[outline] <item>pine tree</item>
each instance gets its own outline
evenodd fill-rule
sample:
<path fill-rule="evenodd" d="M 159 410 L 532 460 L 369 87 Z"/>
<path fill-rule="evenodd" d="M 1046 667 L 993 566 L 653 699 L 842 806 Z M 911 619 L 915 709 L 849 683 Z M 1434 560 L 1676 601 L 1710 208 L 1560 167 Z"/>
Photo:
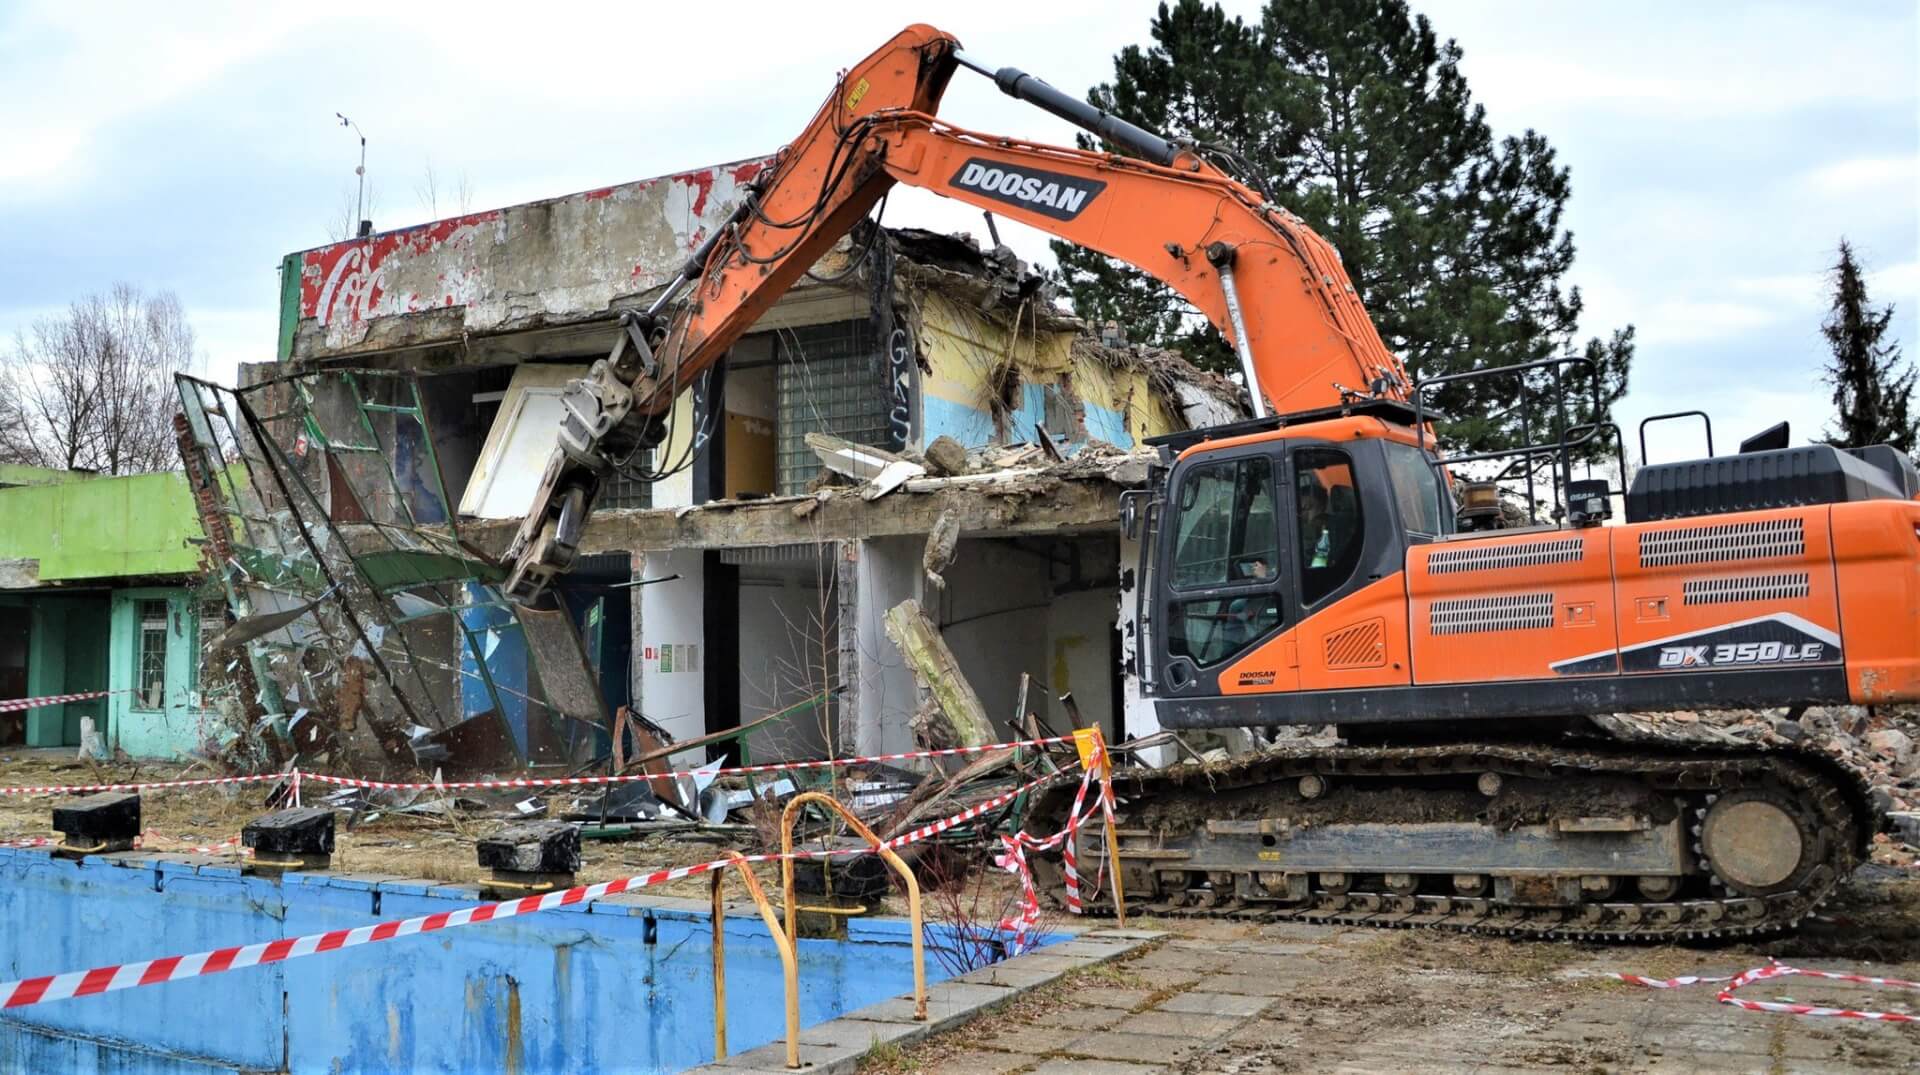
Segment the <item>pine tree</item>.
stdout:
<path fill-rule="evenodd" d="M 1387 345 L 1402 357 L 1415 379 L 1569 354 L 1583 304 L 1578 291 L 1560 284 L 1574 257 L 1572 238 L 1560 225 L 1571 183 L 1545 138 L 1534 132 L 1496 140 L 1458 67 L 1462 51 L 1399 0 L 1269 0 L 1256 26 L 1198 0 L 1162 4 L 1150 25 L 1151 46 L 1129 46 L 1115 57 L 1115 79 L 1090 91 L 1093 102 L 1147 128 L 1223 151 L 1211 155 L 1301 217 L 1333 243 Z M 1063 243 L 1053 246 L 1079 313 L 1093 321 L 1118 320 L 1152 342 L 1177 347 L 1202 364 L 1225 371 L 1237 368 L 1226 342 L 1171 291 L 1137 270 Z M 1443 427 L 1455 448 L 1474 450 L 1549 439 L 1558 419 L 1546 375 L 1535 375 L 1527 398 L 1517 380 L 1442 390 L 1429 401 L 1452 420 Z M 1582 349 L 1599 367 L 1601 415 L 1624 393 L 1634 344 L 1630 325 Z M 1578 376 L 1567 378 L 1569 423 L 1592 422 L 1591 386 Z"/>
<path fill-rule="evenodd" d="M 1903 359 L 1899 344 L 1885 339 L 1895 310 L 1890 304 L 1877 310 L 1870 304 L 1863 272 L 1850 244 L 1843 238 L 1839 245 L 1839 259 L 1831 271 L 1834 288 L 1833 307 L 1821 327 L 1833 354 L 1823 376 L 1832 387 L 1837 417 L 1825 442 L 1842 446 L 1861 446 L 1886 443 L 1912 455 L 1920 436 L 1911 408 L 1916 385 L 1916 369 Z"/>

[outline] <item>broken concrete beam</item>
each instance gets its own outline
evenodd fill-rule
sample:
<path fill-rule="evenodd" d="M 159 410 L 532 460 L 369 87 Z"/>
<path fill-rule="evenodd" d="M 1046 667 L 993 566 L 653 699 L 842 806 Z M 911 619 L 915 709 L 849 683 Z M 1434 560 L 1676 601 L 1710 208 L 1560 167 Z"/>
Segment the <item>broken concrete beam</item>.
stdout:
<path fill-rule="evenodd" d="M 916 600 L 907 599 L 889 610 L 884 618 L 885 632 L 902 654 L 920 682 L 930 693 L 951 726 L 956 745 L 977 746 L 992 742 L 992 724 L 979 698 L 960 670 L 957 661 L 935 625 L 926 615 Z"/>
<path fill-rule="evenodd" d="M 967 450 L 954 438 L 944 434 L 937 437 L 925 447 L 924 456 L 929 472 L 936 476 L 951 476 L 967 472 Z"/>
<path fill-rule="evenodd" d="M 243 827 L 242 846 L 254 849 L 254 867 L 275 870 L 326 868 L 335 844 L 335 816 L 331 810 L 317 807 L 294 807 L 258 817 Z"/>
<path fill-rule="evenodd" d="M 105 792 L 74 800 L 52 810 L 52 828 L 64 837 L 57 850 L 78 855 L 129 850 L 141 829 L 141 802 L 138 793 Z"/>
<path fill-rule="evenodd" d="M 491 870 L 491 876 L 481 884 L 482 893 L 490 898 L 502 898 L 571 887 L 581 862 L 579 828 L 565 822 L 544 821 L 511 825 L 475 843 L 478 865 Z"/>
<path fill-rule="evenodd" d="M 955 559 L 960 531 L 960 521 L 957 513 L 950 510 L 941 514 L 928 534 L 923 555 L 923 570 L 928 581 L 938 589 L 944 590 L 946 584 L 942 573 Z"/>

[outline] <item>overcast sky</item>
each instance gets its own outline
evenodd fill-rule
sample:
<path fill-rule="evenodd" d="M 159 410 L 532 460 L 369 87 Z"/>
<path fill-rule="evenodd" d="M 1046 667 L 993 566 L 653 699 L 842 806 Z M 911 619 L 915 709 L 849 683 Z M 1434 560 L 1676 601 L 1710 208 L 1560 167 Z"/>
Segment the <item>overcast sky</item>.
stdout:
<path fill-rule="evenodd" d="M 915 17 L 952 31 L 981 60 L 1023 67 L 1075 92 L 1110 77 L 1113 52 L 1146 39 L 1151 3 L 932 1 L 915 5 L 695 4 L 540 5 L 404 4 L 106 6 L 56 2 L 0 4 L 0 337 L 118 279 L 180 294 L 217 379 L 274 352 L 279 258 L 326 241 L 351 192 L 358 145 L 333 117 L 343 111 L 366 132 L 374 224 L 383 230 L 433 217 L 418 189 L 429 164 L 440 177 L 439 216 L 459 209 L 449 191 L 464 177 L 477 210 L 767 153 L 796 133 L 831 86 L 832 75 Z M 1622 425 L 1656 411 L 1702 406 L 1715 412 L 1723 446 L 1781 417 L 1809 436 L 1829 417 L 1818 330 L 1835 242 L 1846 234 L 1871 268 L 1874 299 L 1899 305 L 1895 331 L 1910 355 L 1920 354 L 1920 27 L 1912 0 L 1842 4 L 1555 4 L 1414 0 L 1465 52 L 1464 71 L 1498 134 L 1540 129 L 1573 172 L 1569 221 L 1579 251 L 1571 279 L 1587 296 L 1586 334 L 1637 324 L 1640 344 Z M 942 112 L 964 126 L 1066 143 L 1072 130 L 961 72 Z M 980 232 L 977 212 L 915 192 L 893 198 L 888 223 Z M 1024 257 L 1047 259 L 1043 237 L 1002 228 Z M 1253 3 L 1227 7 L 1257 18 Z"/>

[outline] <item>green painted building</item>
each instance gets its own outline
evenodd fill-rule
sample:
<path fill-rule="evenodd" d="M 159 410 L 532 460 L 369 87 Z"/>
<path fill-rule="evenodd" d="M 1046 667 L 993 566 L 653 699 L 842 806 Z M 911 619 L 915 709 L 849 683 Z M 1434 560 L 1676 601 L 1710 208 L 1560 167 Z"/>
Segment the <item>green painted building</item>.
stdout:
<path fill-rule="evenodd" d="M 178 757 L 200 745 L 210 718 L 199 691 L 201 610 L 188 586 L 199 571 L 199 523 L 186 481 L 179 472 L 109 477 L 0 464 L 0 700 L 110 690 L 108 697 L 0 714 L 0 743 L 47 747 L 78 745 L 82 717 L 92 717 L 109 747 L 136 757 Z"/>

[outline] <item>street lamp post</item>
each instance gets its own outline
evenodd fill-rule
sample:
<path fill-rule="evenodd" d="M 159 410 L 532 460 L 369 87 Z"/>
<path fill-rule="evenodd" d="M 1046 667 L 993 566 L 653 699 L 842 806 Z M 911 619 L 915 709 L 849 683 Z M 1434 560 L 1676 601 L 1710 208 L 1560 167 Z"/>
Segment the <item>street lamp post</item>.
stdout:
<path fill-rule="evenodd" d="M 358 188 L 356 198 L 355 228 L 358 234 L 365 235 L 368 223 L 364 217 L 364 200 L 366 139 L 364 134 L 352 120 L 339 112 L 335 112 L 341 126 L 351 128 L 359 139 L 360 157 L 356 172 L 358 179 Z"/>

